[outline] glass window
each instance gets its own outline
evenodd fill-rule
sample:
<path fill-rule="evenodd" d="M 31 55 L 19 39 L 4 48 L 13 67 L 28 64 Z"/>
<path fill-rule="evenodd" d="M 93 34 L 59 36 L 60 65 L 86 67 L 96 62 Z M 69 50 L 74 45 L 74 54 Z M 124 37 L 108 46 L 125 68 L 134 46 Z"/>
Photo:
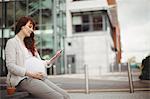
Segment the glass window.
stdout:
<path fill-rule="evenodd" d="M 75 25 L 75 32 L 82 32 L 82 26 L 80 25 Z"/>
<path fill-rule="evenodd" d="M 82 28 L 83 30 L 82 29 L 83 32 L 88 31 L 89 31 L 90 27 L 90 25 L 88 24 L 84 24 Z"/>
<path fill-rule="evenodd" d="M 82 19 L 83 23 L 89 23 L 89 15 L 82 15 Z"/>
<path fill-rule="evenodd" d="M 73 25 L 77 25 L 82 24 L 82 20 L 81 16 L 74 16 L 73 19 Z"/>
<path fill-rule="evenodd" d="M 93 18 L 93 30 L 102 30 L 102 16 L 100 15 L 95 15 L 91 18 Z"/>
<path fill-rule="evenodd" d="M 107 20 L 103 20 L 104 13 L 100 13 L 103 11 L 96 11 L 94 12 L 88 12 L 74 13 L 73 12 L 72 17 L 73 23 L 72 21 L 73 25 L 73 32 L 76 33 L 81 32 L 96 31 L 101 31 L 103 30 L 103 26 L 105 26 L 102 24 L 106 22 L 102 22 Z"/>

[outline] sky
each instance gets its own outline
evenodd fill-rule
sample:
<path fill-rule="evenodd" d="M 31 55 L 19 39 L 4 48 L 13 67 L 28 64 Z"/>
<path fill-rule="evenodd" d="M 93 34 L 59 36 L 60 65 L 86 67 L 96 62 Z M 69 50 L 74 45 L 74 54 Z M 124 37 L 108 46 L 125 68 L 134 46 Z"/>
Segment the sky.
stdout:
<path fill-rule="evenodd" d="M 123 53 L 122 60 L 125 61 L 130 58 L 132 57 L 136 57 L 136 60 L 139 61 L 149 54 L 150 54 L 150 0 L 117 0 L 117 4 L 118 18 L 120 26 L 121 32 L 121 39 L 122 49 Z"/>

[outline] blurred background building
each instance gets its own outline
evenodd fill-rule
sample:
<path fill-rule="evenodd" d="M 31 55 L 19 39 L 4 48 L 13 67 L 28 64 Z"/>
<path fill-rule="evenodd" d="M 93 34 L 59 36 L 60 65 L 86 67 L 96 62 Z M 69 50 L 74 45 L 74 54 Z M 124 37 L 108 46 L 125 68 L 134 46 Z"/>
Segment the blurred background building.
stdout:
<path fill-rule="evenodd" d="M 67 36 L 65 44 L 66 52 L 66 65 L 69 66 L 71 65 L 72 71 L 74 73 L 83 73 L 84 71 L 83 65 L 88 65 L 90 74 L 98 75 L 102 73 L 107 73 L 111 71 L 120 61 L 119 54 L 121 55 L 122 54 L 116 52 L 120 52 L 120 46 L 119 35 L 118 26 L 117 13 L 116 4 L 115 0 L 104 0 L 67 0 L 66 5 Z"/>
<path fill-rule="evenodd" d="M 5 53 L 4 51 L 7 40 L 15 35 L 14 32 L 14 26 L 18 19 L 22 16 L 31 16 L 35 21 L 37 25 L 35 32 L 36 36 L 36 45 L 40 54 L 42 59 L 49 59 L 54 55 L 56 51 L 60 49 L 64 49 L 63 55 L 55 62 L 57 74 L 61 74 L 68 73 L 71 68 L 71 73 L 82 73 L 84 72 L 83 68 L 85 64 L 89 66 L 89 72 L 92 74 L 98 74 L 110 72 L 115 68 L 117 68 L 121 58 L 120 35 L 119 26 L 117 18 L 117 8 L 115 0 L 0 0 L 0 7 L 1 11 L 0 16 L 0 48 L 1 52 L 0 56 L 1 58 L 1 75 L 6 75 L 7 71 L 5 65 Z M 51 74 L 53 73 L 53 69 L 48 69 L 48 73 Z"/>

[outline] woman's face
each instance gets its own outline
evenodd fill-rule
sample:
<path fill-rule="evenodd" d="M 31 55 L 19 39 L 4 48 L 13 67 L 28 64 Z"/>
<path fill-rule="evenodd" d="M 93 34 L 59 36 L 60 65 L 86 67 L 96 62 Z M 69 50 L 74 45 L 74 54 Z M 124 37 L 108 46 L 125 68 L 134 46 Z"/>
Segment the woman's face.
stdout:
<path fill-rule="evenodd" d="M 29 37 L 30 35 L 33 31 L 33 23 L 32 25 L 31 21 L 28 21 L 26 25 L 24 26 L 23 27 L 23 32 L 25 36 L 25 37 Z"/>

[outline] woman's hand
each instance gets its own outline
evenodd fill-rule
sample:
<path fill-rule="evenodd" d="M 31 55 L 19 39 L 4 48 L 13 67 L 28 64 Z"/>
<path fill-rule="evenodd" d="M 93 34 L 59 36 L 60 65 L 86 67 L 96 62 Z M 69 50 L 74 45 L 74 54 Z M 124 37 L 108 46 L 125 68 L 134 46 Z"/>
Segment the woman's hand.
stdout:
<path fill-rule="evenodd" d="M 62 50 L 57 51 L 56 53 L 51 59 L 46 61 L 48 65 L 56 61 L 57 58 L 61 56 L 61 54 Z"/>
<path fill-rule="evenodd" d="M 61 54 L 62 50 L 58 50 L 60 51 L 57 51 L 55 55 L 51 58 L 51 60 L 55 60 L 57 58 L 61 56 Z"/>
<path fill-rule="evenodd" d="M 40 72 L 26 72 L 26 76 L 28 76 L 36 79 L 40 79 L 40 80 L 44 78 L 44 73 Z"/>

